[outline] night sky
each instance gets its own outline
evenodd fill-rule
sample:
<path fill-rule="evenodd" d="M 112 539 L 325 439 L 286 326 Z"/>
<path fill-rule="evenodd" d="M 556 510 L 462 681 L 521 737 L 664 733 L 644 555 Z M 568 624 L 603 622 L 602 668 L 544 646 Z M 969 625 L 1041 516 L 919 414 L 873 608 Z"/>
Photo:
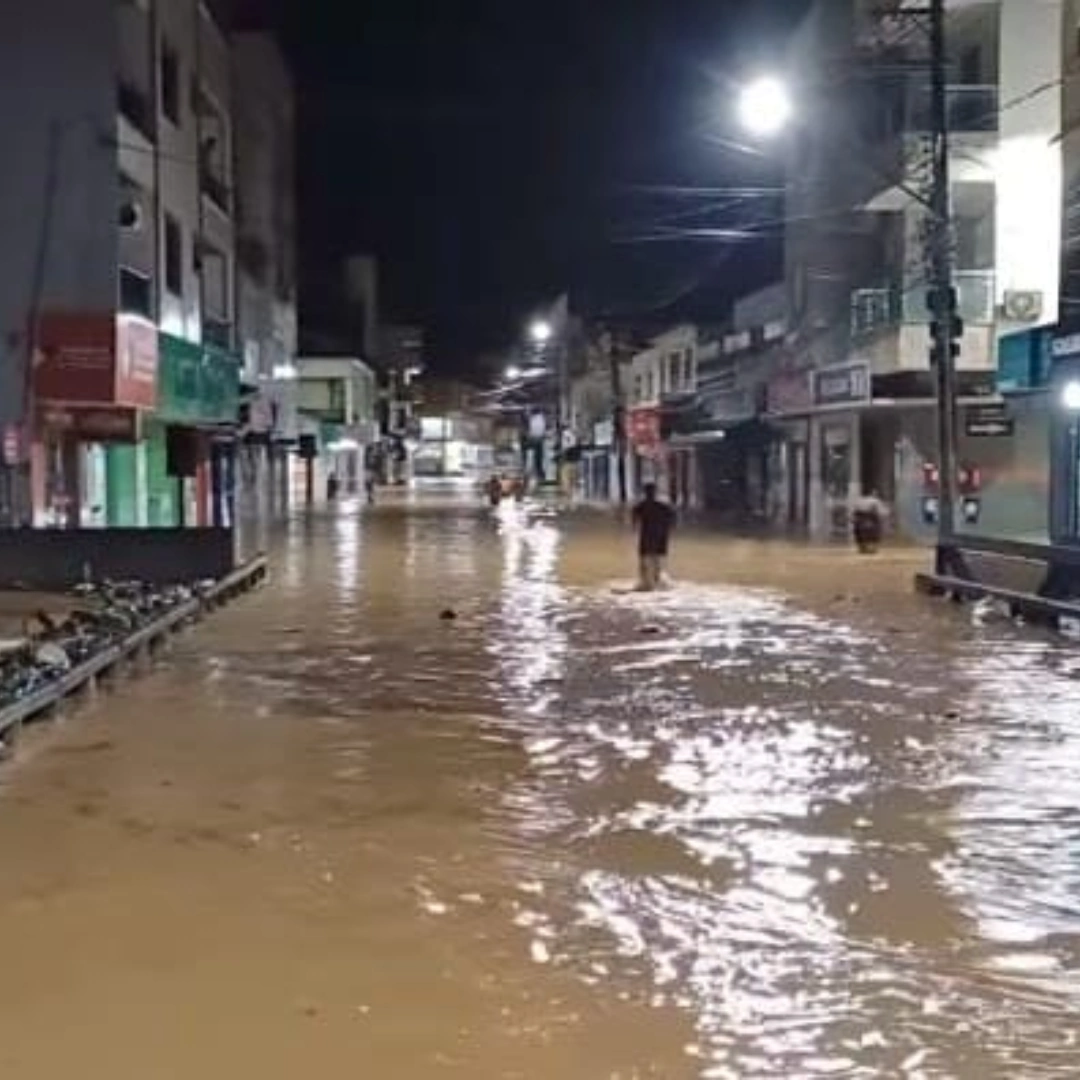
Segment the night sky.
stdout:
<path fill-rule="evenodd" d="M 731 81 L 778 58 L 787 29 L 805 5 L 799 0 L 552 0 L 545 4 L 508 0 L 367 0 L 362 5 L 321 0 L 281 0 L 272 19 L 294 67 L 300 91 L 301 255 L 307 297 L 346 251 L 372 250 L 381 260 L 383 318 L 421 322 L 429 328 L 435 366 L 461 371 L 480 349 L 508 342 L 532 307 L 568 287 L 575 308 L 589 314 L 658 319 L 683 312 L 719 320 L 730 297 L 770 277 L 777 245 L 732 246 L 711 241 L 646 242 L 655 222 L 694 205 L 683 195 L 642 193 L 642 185 L 726 185 L 777 181 L 767 164 L 724 149 L 711 137 L 730 133 Z"/>

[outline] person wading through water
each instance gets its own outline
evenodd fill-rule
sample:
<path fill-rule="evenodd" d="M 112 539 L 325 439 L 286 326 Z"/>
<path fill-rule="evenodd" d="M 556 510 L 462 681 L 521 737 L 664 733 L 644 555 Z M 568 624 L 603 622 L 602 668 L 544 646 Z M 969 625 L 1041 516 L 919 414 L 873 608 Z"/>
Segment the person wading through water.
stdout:
<path fill-rule="evenodd" d="M 644 485 L 644 498 L 634 507 L 632 521 L 638 532 L 639 578 L 637 588 L 642 591 L 653 591 L 660 587 L 663 577 L 671 532 L 675 522 L 675 511 L 666 503 L 657 498 L 657 488 L 655 482 Z"/>

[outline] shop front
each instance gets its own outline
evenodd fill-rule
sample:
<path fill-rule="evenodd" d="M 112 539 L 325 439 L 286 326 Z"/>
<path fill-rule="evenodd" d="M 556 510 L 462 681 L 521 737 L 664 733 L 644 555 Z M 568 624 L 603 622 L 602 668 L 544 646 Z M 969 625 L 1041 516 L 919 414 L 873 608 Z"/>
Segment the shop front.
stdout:
<path fill-rule="evenodd" d="M 157 526 L 208 525 L 232 526 L 235 517 L 236 461 L 235 442 L 240 400 L 240 362 L 234 354 L 211 346 L 201 345 L 163 333 L 159 335 L 160 369 L 159 407 L 147 423 L 146 512 L 148 524 Z"/>
<path fill-rule="evenodd" d="M 813 415 L 810 432 L 813 442 L 811 465 L 811 497 L 810 514 L 811 530 L 817 535 L 843 539 L 848 535 L 850 506 L 860 493 L 862 474 L 861 414 L 873 397 L 870 364 L 857 362 L 827 367 L 814 371 L 811 379 Z"/>
<path fill-rule="evenodd" d="M 809 414 L 813 407 L 810 371 L 805 369 L 778 371 L 766 384 L 765 417 L 778 434 L 770 449 L 768 472 L 769 482 L 768 515 L 772 523 L 786 530 L 802 531 L 809 528 L 811 467 Z"/>
<path fill-rule="evenodd" d="M 73 527 L 118 524 L 113 513 L 127 498 L 110 468 L 110 453 L 124 453 L 134 462 L 147 414 L 156 407 L 158 391 L 158 344 L 155 326 L 145 320 L 126 315 L 47 311 L 39 324 L 33 378 L 35 433 L 31 449 L 31 482 L 34 525 L 52 527 Z"/>

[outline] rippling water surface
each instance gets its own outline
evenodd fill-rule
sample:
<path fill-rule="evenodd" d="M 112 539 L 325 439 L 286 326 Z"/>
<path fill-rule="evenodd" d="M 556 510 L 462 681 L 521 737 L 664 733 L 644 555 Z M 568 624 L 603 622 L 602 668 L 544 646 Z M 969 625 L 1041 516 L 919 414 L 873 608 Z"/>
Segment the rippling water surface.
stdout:
<path fill-rule="evenodd" d="M 449 504 L 395 505 L 297 521 L 276 550 L 274 583 L 182 640 L 150 675 L 120 686 L 60 727 L 36 735 L 0 797 L 0 1075 L 16 1078 L 369 1077 L 555 1078 L 1074 1077 L 1080 1074 L 1080 656 L 1071 645 L 910 597 L 908 564 L 683 537 L 674 565 L 680 583 L 655 598 L 627 593 L 628 538 L 606 521 L 510 508 L 500 514 Z"/>

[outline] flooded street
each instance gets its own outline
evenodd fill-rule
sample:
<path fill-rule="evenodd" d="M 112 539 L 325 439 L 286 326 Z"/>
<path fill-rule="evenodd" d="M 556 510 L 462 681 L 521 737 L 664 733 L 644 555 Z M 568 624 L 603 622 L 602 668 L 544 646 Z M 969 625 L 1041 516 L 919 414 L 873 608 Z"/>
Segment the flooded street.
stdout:
<path fill-rule="evenodd" d="M 275 550 L 273 582 L 177 641 L 150 674 L 125 682 L 61 724 L 32 733 L 0 796 L 0 1076 L 21 1080 L 188 1080 L 193 1077 L 563 1080 L 849 1077 L 1075 1078 L 1080 1059 L 1080 656 L 1073 645 L 912 595 L 912 556 L 856 557 L 686 535 L 675 548 L 676 588 L 649 598 L 624 591 L 634 566 L 631 537 L 601 515 L 488 510 L 444 500 L 300 519 Z"/>

